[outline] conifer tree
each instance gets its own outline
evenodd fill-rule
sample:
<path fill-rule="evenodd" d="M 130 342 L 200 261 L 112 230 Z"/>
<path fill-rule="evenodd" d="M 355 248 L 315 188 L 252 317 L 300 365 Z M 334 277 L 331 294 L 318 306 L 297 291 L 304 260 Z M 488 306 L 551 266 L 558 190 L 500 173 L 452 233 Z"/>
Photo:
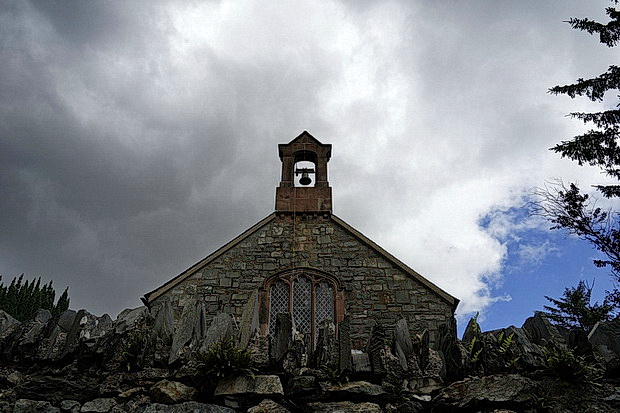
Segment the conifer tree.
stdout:
<path fill-rule="evenodd" d="M 540 312 L 551 321 L 566 328 L 580 328 L 588 332 L 592 329 L 597 322 L 610 320 L 614 306 L 607 300 L 602 304 L 595 303 L 590 305 L 592 287 L 582 280 L 576 287 L 566 288 L 562 298 L 556 299 L 546 296 L 545 297 L 554 306 L 544 306 L 545 311 Z"/>
<path fill-rule="evenodd" d="M 585 97 L 590 100 L 604 104 L 603 109 L 597 112 L 573 112 L 569 116 L 583 122 L 592 128 L 588 131 L 556 145 L 551 150 L 582 165 L 586 164 L 598 167 L 608 176 L 619 182 L 606 185 L 594 185 L 603 196 L 609 198 L 620 198 L 620 96 L 609 105 L 605 100 L 607 92 L 620 90 L 620 67 L 612 64 L 605 72 L 596 77 L 587 79 L 579 78 L 572 84 L 552 87 L 549 91 L 552 95 L 564 94 L 572 98 Z M 535 191 L 538 200 L 532 204 L 532 213 L 546 218 L 553 224 L 552 229 L 563 230 L 591 244 L 602 253 L 603 257 L 594 261 L 595 266 L 609 268 L 616 281 L 620 281 L 620 216 L 617 211 L 600 209 L 587 193 L 583 193 L 577 184 L 571 183 L 566 187 L 562 181 L 557 181 Z M 600 42 L 608 47 L 616 47 L 620 39 L 620 10 L 614 7 L 608 7 L 605 11 L 610 21 L 602 23 L 585 18 L 571 18 L 568 22 L 572 28 L 598 36 Z M 607 291 L 608 297 L 620 308 L 620 293 L 615 289 L 611 292 Z M 610 0 L 615 5 L 620 0 Z"/>
<path fill-rule="evenodd" d="M 0 274 L 0 309 L 5 311 L 13 317 L 20 321 L 24 321 L 32 317 L 38 309 L 45 309 L 50 311 L 53 315 L 57 315 L 68 309 L 70 301 L 67 287 L 54 305 L 55 292 L 52 281 L 41 286 L 41 278 L 23 282 L 24 273 L 18 278 L 14 278 L 8 287 L 2 283 L 2 277 Z"/>

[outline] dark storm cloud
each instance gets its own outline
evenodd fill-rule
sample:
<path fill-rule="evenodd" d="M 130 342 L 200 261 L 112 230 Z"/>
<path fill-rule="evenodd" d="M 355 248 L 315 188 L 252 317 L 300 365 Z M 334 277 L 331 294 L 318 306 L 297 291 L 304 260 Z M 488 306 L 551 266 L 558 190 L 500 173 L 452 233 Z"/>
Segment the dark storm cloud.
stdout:
<path fill-rule="evenodd" d="M 214 53 L 208 45 L 199 47 L 175 62 L 169 36 L 174 30 L 167 15 L 155 5 L 144 8 L 121 2 L 12 2 L 3 7 L 2 54 L 0 61 L 0 133 L 2 137 L 0 156 L 0 191 L 3 197 L 0 238 L 2 271 L 7 278 L 25 271 L 28 276 L 41 276 L 70 287 L 74 305 L 96 311 L 119 311 L 124 306 L 139 304 L 138 297 L 195 262 L 271 211 L 273 191 L 279 175 L 275 144 L 293 138 L 300 130 L 295 108 L 301 101 L 309 105 L 314 100 L 301 88 L 291 87 L 307 76 L 309 91 L 321 78 L 297 73 L 292 64 L 290 76 L 282 78 L 282 67 L 256 66 L 251 70 Z M 291 135 L 273 133 L 285 128 Z"/>

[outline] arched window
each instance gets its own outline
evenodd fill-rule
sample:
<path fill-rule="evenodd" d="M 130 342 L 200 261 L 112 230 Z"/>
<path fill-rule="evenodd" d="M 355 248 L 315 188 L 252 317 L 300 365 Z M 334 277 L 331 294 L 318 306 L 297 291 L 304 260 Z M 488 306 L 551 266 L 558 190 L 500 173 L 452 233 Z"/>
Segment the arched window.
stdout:
<path fill-rule="evenodd" d="M 333 276 L 314 270 L 295 270 L 282 273 L 269 278 L 265 283 L 261 293 L 262 306 L 261 331 L 265 334 L 274 334 L 277 313 L 290 313 L 296 330 L 310 337 L 315 344 L 318 335 L 319 327 L 322 321 L 331 320 L 336 323 L 341 322 L 344 315 L 343 293 L 337 280 Z"/>

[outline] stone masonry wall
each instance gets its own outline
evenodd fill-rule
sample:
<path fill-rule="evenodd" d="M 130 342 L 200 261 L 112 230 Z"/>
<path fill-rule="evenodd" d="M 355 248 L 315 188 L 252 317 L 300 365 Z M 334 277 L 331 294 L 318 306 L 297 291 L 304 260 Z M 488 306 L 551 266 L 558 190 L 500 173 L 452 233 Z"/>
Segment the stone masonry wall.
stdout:
<path fill-rule="evenodd" d="M 163 300 L 170 300 L 176 320 L 180 319 L 183 307 L 194 304 L 196 300 L 203 300 L 210 315 L 206 322 L 210 323 L 212 316 L 221 311 L 229 313 L 240 319 L 244 307 L 254 291 L 261 287 L 266 278 L 280 271 L 300 267 L 316 268 L 330 273 L 340 279 L 345 293 L 345 309 L 351 323 L 351 337 L 355 348 L 363 349 L 375 319 L 387 327 L 403 316 L 407 318 L 410 328 L 415 331 L 430 330 L 431 342 L 435 342 L 438 325 L 449 322 L 452 316 L 450 305 L 443 299 L 360 241 L 348 231 L 330 219 L 314 219 L 303 222 L 275 218 L 217 259 L 193 274 L 183 282 L 155 301 L 154 306 Z"/>

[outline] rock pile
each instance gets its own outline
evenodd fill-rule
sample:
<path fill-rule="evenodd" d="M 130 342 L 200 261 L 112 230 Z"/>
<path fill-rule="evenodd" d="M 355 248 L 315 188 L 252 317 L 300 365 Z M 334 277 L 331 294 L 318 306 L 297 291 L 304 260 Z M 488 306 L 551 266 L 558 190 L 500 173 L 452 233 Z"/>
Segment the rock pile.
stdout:
<path fill-rule="evenodd" d="M 558 328 L 539 315 L 529 318 L 521 328 L 513 327 L 482 333 L 475 321 L 470 322 L 461 341 L 457 340 L 455 324 L 440 326 L 441 339 L 431 347 L 428 331 L 419 331 L 402 319 L 388 329 L 379 323 L 375 325 L 364 349 L 352 349 L 348 319 L 336 326 L 330 322 L 322 322 L 316 344 L 294 330 L 289 314 L 279 314 L 273 338 L 259 336 L 253 323 L 237 322 L 228 314 L 218 314 L 209 326 L 203 324 L 203 307 L 184 309 L 179 329 L 173 330 L 171 307 L 162 305 L 155 314 L 144 307 L 123 311 L 114 322 L 106 315 L 98 318 L 84 310 L 68 310 L 56 317 L 44 310 L 37 312 L 31 320 L 21 323 L 0 310 L 0 412 L 143 412 L 147 413 L 222 412 L 418 412 L 497 411 L 510 412 L 617 411 L 620 407 L 620 387 L 616 386 L 620 365 L 620 322 L 600 323 L 588 335 Z M 254 375 L 221 377 L 206 365 L 204 355 L 215 344 L 229 341 L 248 353 Z"/>

